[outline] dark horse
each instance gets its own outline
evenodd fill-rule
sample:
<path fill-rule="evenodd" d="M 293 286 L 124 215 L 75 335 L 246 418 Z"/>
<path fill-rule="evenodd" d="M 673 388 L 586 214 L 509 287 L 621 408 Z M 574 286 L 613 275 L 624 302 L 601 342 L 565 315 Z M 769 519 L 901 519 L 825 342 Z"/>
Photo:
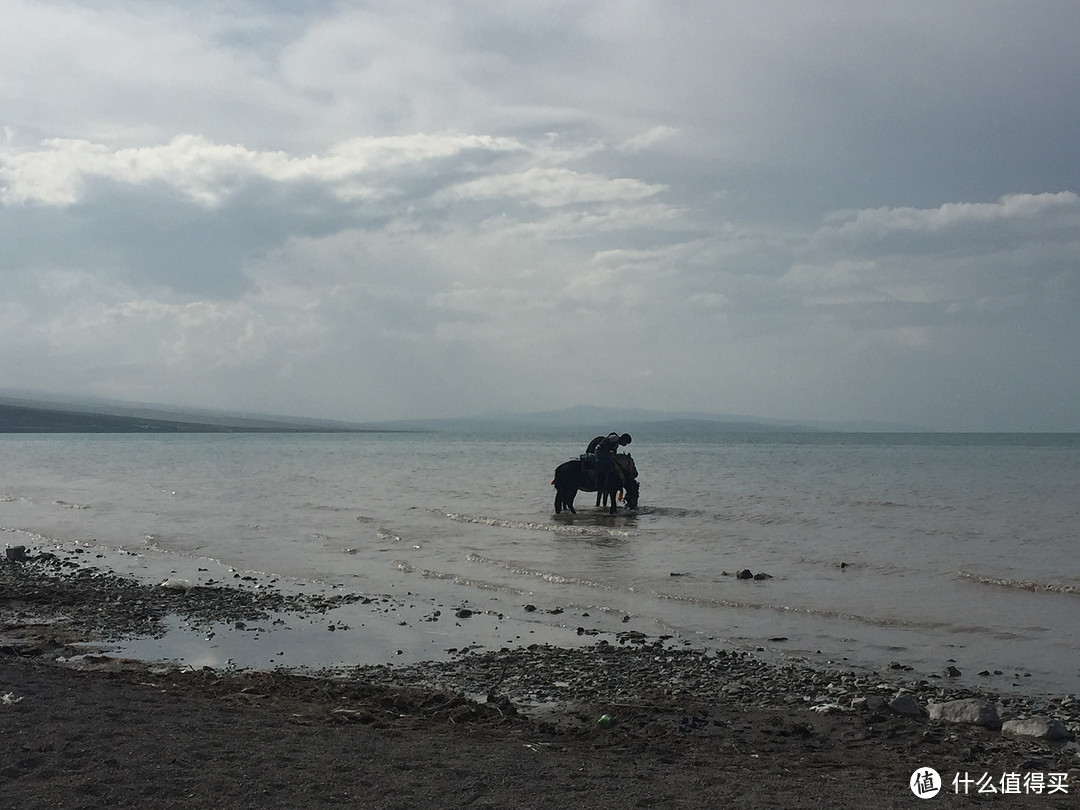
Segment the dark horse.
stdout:
<path fill-rule="evenodd" d="M 598 506 L 600 495 L 608 496 L 610 503 L 609 514 L 615 514 L 617 507 L 617 493 L 625 488 L 625 503 L 628 509 L 637 509 L 640 488 L 637 479 L 637 469 L 630 454 L 619 454 L 613 456 L 620 470 L 611 469 L 605 474 L 599 474 L 595 467 L 585 469 L 582 459 L 574 459 L 557 466 L 552 484 L 556 487 L 555 511 L 558 515 L 564 507 L 576 515 L 573 503 L 579 490 L 598 493 Z"/>

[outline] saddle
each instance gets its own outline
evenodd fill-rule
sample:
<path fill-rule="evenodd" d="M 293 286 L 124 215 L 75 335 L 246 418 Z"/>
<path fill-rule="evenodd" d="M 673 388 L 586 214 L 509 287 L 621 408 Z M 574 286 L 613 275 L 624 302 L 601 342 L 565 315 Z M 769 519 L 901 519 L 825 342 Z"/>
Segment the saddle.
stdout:
<path fill-rule="evenodd" d="M 590 453 L 586 453 L 579 456 L 582 471 L 591 479 L 594 484 L 598 483 L 597 479 L 599 467 L 599 460 L 596 454 Z M 625 474 L 623 466 L 620 462 L 621 455 L 614 453 L 611 457 L 612 467 L 619 477 L 621 482 L 625 482 Z"/>

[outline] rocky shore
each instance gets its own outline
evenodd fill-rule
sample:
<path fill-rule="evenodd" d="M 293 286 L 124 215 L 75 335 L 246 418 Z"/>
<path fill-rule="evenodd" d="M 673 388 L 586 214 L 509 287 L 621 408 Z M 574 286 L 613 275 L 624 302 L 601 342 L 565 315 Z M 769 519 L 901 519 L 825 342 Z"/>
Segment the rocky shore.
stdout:
<path fill-rule="evenodd" d="M 285 595 L 271 587 L 248 591 L 225 582 L 194 587 L 185 582 L 138 583 L 71 556 L 23 551 L 0 563 L 0 729 L 3 733 L 3 804 L 15 807 L 206 807 L 716 807 L 901 807 L 915 801 L 911 778 L 933 767 L 941 778 L 936 803 L 960 807 L 976 801 L 1012 806 L 1075 806 L 1080 788 L 1080 702 L 1074 697 L 979 692 L 956 687 L 948 677 L 919 679 L 895 661 L 874 672 L 817 668 L 798 662 L 775 664 L 743 651 L 706 652 L 630 631 L 574 650 L 542 644 L 484 652 L 463 645 L 450 659 L 407 666 L 370 666 L 323 672 L 230 671 L 111 659 L 71 645 L 106 639 L 160 633 L 171 614 L 196 622 L 252 622 L 288 613 L 328 615 L 345 600 L 379 599 L 366 596 Z"/>

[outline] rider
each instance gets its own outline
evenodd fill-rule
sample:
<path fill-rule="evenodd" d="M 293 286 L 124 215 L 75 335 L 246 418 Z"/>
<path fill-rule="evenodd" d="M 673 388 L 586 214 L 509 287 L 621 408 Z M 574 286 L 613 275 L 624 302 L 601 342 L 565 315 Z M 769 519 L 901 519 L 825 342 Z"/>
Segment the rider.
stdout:
<path fill-rule="evenodd" d="M 615 462 L 614 456 L 620 446 L 626 446 L 632 442 L 631 436 L 627 433 L 620 435 L 612 432 L 605 436 L 597 436 L 588 445 L 586 453 L 595 453 L 597 460 L 597 481 L 601 480 L 601 476 L 605 474 L 613 467 L 617 472 L 622 480 L 622 471 Z"/>
<path fill-rule="evenodd" d="M 586 453 L 591 454 L 595 453 L 599 456 L 602 453 L 610 454 L 616 452 L 619 446 L 625 446 L 631 443 L 632 439 L 630 435 L 625 433 L 621 435 L 612 432 L 604 436 L 597 436 L 587 445 Z"/>

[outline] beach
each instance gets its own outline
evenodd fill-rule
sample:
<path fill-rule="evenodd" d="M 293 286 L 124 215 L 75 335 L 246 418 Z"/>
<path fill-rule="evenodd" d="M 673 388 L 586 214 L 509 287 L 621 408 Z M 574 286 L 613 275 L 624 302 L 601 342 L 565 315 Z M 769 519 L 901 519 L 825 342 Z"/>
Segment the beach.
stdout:
<path fill-rule="evenodd" d="M 462 647 L 447 659 L 394 667 L 381 665 L 308 672 L 201 667 L 122 659 L 94 652 L 94 640 L 157 632 L 168 615 L 240 623 L 296 612 L 332 621 L 335 603 L 322 597 L 285 597 L 268 587 L 255 593 L 232 587 L 184 588 L 172 583 L 150 585 L 97 569 L 78 557 L 28 549 L 25 557 L 0 564 L 0 722 L 4 741 L 2 805 L 14 807 L 601 807 L 906 807 L 918 803 L 911 776 L 932 767 L 940 776 L 939 806 L 1075 806 L 1080 776 L 1076 744 L 1004 732 L 1000 727 L 928 719 L 927 708 L 963 699 L 993 705 L 1000 720 L 1051 715 L 1072 737 L 1080 727 L 1080 703 L 1068 696 L 1042 697 L 955 688 L 947 676 L 923 679 L 891 661 L 876 671 L 772 663 L 745 650 L 703 651 L 639 633 L 597 634 L 594 643 L 572 648 L 536 644 L 498 650 L 473 648 L 464 629 Z"/>

